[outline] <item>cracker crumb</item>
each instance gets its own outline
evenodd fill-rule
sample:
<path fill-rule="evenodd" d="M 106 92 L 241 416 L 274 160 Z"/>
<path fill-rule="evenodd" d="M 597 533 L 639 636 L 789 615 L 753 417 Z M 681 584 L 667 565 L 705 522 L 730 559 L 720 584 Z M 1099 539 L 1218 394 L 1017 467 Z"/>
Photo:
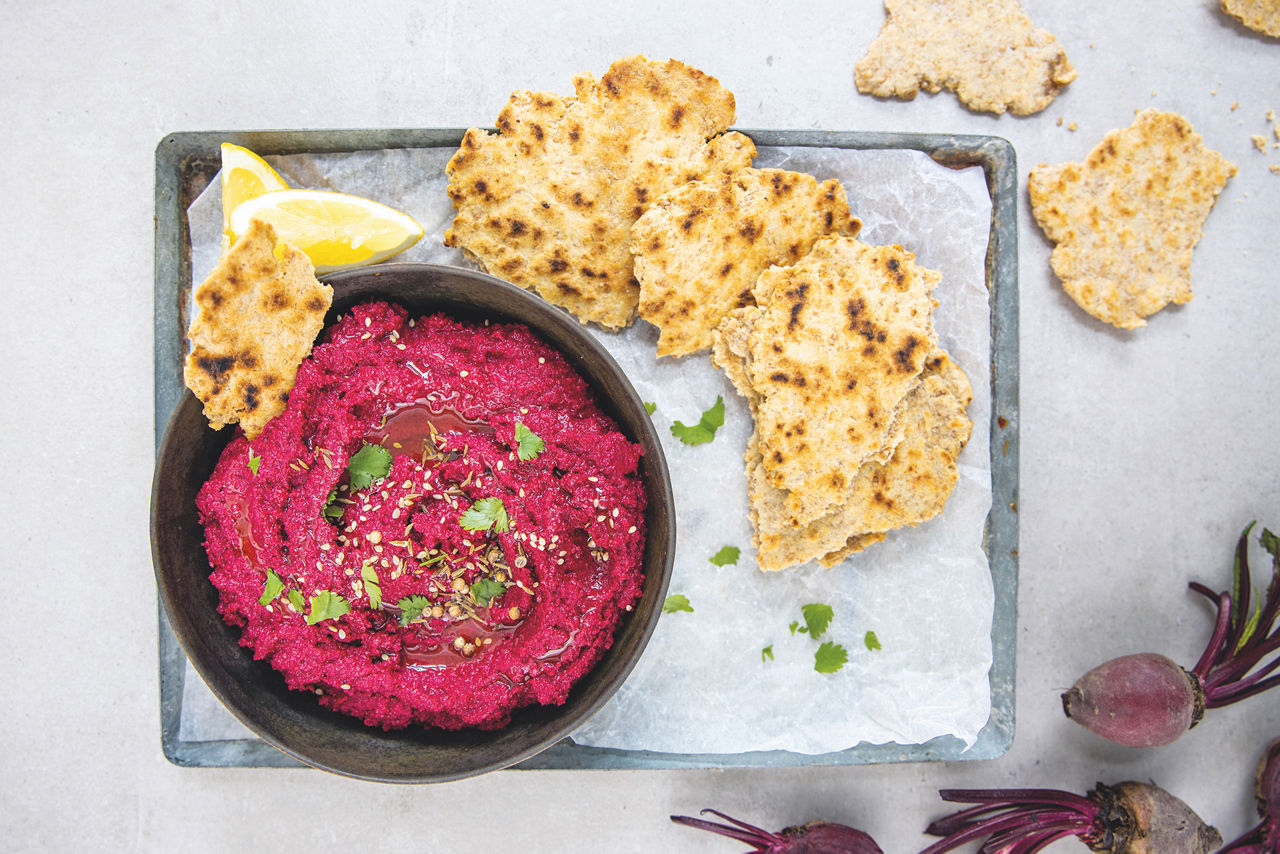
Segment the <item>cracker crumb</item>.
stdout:
<path fill-rule="evenodd" d="M 1263 153 L 1266 153 L 1268 144 L 1266 139 L 1264 136 L 1257 134 L 1253 134 L 1250 138 L 1257 150 Z"/>
<path fill-rule="evenodd" d="M 1063 125 L 1063 116 L 1062 118 L 1061 116 L 1057 118 L 1056 125 L 1060 127 Z"/>
<path fill-rule="evenodd" d="M 1269 164 L 1269 170 L 1273 173 L 1280 174 L 1280 164 Z"/>
<path fill-rule="evenodd" d="M 1074 131 L 1078 130 L 1078 126 L 1076 122 L 1072 121 L 1067 127 L 1069 131 Z"/>
<path fill-rule="evenodd" d="M 1237 110 L 1239 106 L 1239 102 L 1237 101 L 1230 106 L 1230 110 L 1232 111 L 1236 111 Z"/>

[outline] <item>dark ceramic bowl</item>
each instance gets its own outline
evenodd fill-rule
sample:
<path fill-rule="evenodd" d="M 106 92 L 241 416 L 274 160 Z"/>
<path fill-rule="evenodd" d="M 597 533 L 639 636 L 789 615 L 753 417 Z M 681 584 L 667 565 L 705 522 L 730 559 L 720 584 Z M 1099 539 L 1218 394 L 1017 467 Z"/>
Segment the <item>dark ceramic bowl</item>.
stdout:
<path fill-rule="evenodd" d="M 614 360 L 574 318 L 526 291 L 475 271 L 425 264 L 396 263 L 343 272 L 325 277 L 336 293 L 329 320 L 358 303 L 378 299 L 400 303 L 414 316 L 442 311 L 460 319 L 522 322 L 563 354 L 590 385 L 598 404 L 643 451 L 642 474 L 648 500 L 643 596 L 616 630 L 614 644 L 594 668 L 575 685 L 564 706 L 526 706 L 504 729 L 447 731 L 417 727 L 387 732 L 321 707 L 311 693 L 287 690 L 282 676 L 239 644 L 239 630 L 221 621 L 194 502 L 234 430 L 211 431 L 197 399 L 186 391 L 171 419 L 161 448 L 153 483 L 151 533 L 154 567 L 160 596 L 175 634 L 200 676 L 233 714 L 266 742 L 314 767 L 354 777 L 387 782 L 443 782 L 502 768 L 526 759 L 562 739 L 597 711 L 623 682 L 642 653 L 660 615 L 672 568 L 675 538 L 675 519 L 669 474 L 657 435 L 640 399 Z"/>

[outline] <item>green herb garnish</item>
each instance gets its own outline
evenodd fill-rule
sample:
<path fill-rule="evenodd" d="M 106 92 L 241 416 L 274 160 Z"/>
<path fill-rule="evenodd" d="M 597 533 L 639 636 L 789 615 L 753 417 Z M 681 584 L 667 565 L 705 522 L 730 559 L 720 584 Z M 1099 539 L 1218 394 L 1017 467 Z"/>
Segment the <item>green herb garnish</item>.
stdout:
<path fill-rule="evenodd" d="M 369 598 L 371 608 L 376 609 L 381 608 L 381 595 L 380 584 L 376 569 L 373 564 L 377 558 L 369 558 L 363 564 L 361 570 L 361 577 L 365 591 Z"/>
<path fill-rule="evenodd" d="M 488 578 L 481 578 L 471 585 L 470 593 L 479 605 L 488 606 L 494 598 L 505 592 L 506 586 L 501 582 Z"/>
<path fill-rule="evenodd" d="M 486 531 L 491 527 L 500 532 L 505 532 L 509 530 L 509 519 L 501 498 L 491 497 L 477 500 L 468 510 L 461 514 L 459 521 L 460 525 L 465 529 L 473 531 Z"/>
<path fill-rule="evenodd" d="M 820 673 L 833 673 L 839 671 L 848 660 L 848 654 L 844 647 L 829 641 L 821 644 L 815 653 L 815 670 Z"/>
<path fill-rule="evenodd" d="M 338 499 L 338 490 L 335 488 L 330 491 L 323 508 L 322 513 L 329 520 L 336 522 L 341 519 L 344 512 L 344 503 Z"/>
<path fill-rule="evenodd" d="M 791 635 L 795 635 L 799 626 L 800 625 L 798 621 L 793 621 L 788 627 L 790 631 Z"/>
<path fill-rule="evenodd" d="M 761 649 L 761 654 L 762 662 L 769 660 L 774 660 L 773 645 L 771 644 Z"/>
<path fill-rule="evenodd" d="M 864 638 L 864 644 L 869 651 L 881 650 L 882 647 L 875 632 L 873 631 L 866 631 Z"/>
<path fill-rule="evenodd" d="M 255 476 L 258 472 L 260 463 L 262 459 L 260 455 L 255 455 L 252 449 L 249 449 L 247 466 Z"/>
<path fill-rule="evenodd" d="M 682 611 L 687 612 L 693 612 L 694 610 L 686 596 L 682 594 L 671 594 L 666 597 L 663 606 L 663 612 L 668 614 Z"/>
<path fill-rule="evenodd" d="M 522 461 L 528 461 L 537 457 L 546 448 L 543 440 L 518 420 L 515 424 L 514 437 L 517 444 L 517 450 L 518 458 Z"/>
<path fill-rule="evenodd" d="M 656 410 L 656 403 L 650 402 L 643 402 L 643 405 L 648 415 L 652 416 Z"/>
<path fill-rule="evenodd" d="M 266 578 L 262 595 L 258 600 L 260 605 L 266 606 L 278 596 L 283 591 L 284 587 L 283 580 L 273 571 L 269 569 L 266 572 Z"/>
<path fill-rule="evenodd" d="M 397 606 L 401 611 L 399 621 L 401 626 L 406 626 L 412 621 L 418 618 L 433 605 L 428 597 L 421 595 L 410 595 L 399 600 Z"/>
<path fill-rule="evenodd" d="M 726 545 L 721 548 L 716 554 L 709 559 L 709 562 L 717 566 L 723 566 L 737 563 L 740 555 L 740 550 L 738 547 Z"/>
<path fill-rule="evenodd" d="M 350 458 L 347 469 L 350 488 L 352 492 L 368 487 L 376 480 L 383 478 L 388 474 L 391 464 L 391 454 L 379 445 L 366 444 Z"/>
<path fill-rule="evenodd" d="M 294 589 L 290 589 L 287 594 L 287 597 L 294 610 L 300 613 L 305 609 L 305 601 L 301 591 Z"/>
<path fill-rule="evenodd" d="M 324 620 L 337 618 L 349 612 L 350 608 L 349 604 L 342 596 L 326 590 L 317 592 L 310 600 L 310 609 L 305 619 L 308 625 L 314 625 Z"/>
<path fill-rule="evenodd" d="M 718 428 L 724 425 L 724 405 L 722 396 L 717 396 L 716 403 L 710 408 L 702 413 L 700 420 L 697 425 L 687 426 L 679 421 L 675 421 L 670 428 L 672 434 L 686 444 L 695 445 L 712 441 Z"/>
<path fill-rule="evenodd" d="M 801 631 L 807 632 L 810 636 L 816 639 L 825 632 L 833 617 L 833 610 L 830 605 L 815 603 L 802 606 L 802 612 L 805 622 L 805 626 Z"/>

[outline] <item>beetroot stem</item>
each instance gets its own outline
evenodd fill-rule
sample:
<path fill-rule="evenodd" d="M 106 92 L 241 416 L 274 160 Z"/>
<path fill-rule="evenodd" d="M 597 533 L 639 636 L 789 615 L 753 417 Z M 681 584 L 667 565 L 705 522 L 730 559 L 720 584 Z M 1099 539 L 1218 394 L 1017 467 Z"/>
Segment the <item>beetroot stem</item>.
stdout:
<path fill-rule="evenodd" d="M 1200 659 L 1190 672 L 1203 684 L 1207 673 L 1222 650 L 1230 628 L 1231 606 L 1231 598 L 1227 593 L 1218 594 L 1196 582 L 1190 582 L 1191 589 L 1213 600 L 1217 606 L 1218 614 L 1213 633 Z"/>
<path fill-rule="evenodd" d="M 678 824 L 709 831 L 752 845 L 761 851 L 770 845 L 784 843 L 785 839 L 773 833 L 733 818 L 716 810 L 710 808 L 701 810 L 700 814 L 711 813 L 738 827 L 689 816 L 670 816 L 671 821 Z"/>

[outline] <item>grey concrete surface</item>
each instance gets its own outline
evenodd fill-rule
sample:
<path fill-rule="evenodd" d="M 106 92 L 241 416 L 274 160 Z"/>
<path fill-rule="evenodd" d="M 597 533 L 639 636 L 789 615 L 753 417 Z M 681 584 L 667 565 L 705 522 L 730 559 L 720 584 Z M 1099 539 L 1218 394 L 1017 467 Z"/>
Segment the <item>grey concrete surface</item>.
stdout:
<path fill-rule="evenodd" d="M 1211 628 L 1211 610 L 1185 590 L 1190 578 L 1222 587 L 1236 534 L 1252 518 L 1280 528 L 1280 284 L 1276 283 L 1280 221 L 1280 153 L 1265 114 L 1280 109 L 1280 41 L 1251 34 L 1218 12 L 1216 0 L 1134 2 L 1023 0 L 1029 15 L 1063 42 L 1080 76 L 1046 111 L 1027 118 L 969 113 L 950 93 L 884 102 L 857 93 L 852 70 L 884 20 L 880 1 L 739 3 L 5 3 L 1 8 L 0 232 L 9 246 L 0 309 L 7 405 L 0 407 L 0 469 L 10 478 L 0 505 L 4 521 L 0 741 L 0 847 L 12 851 L 318 851 L 344 844 L 385 851 L 733 851 L 736 845 L 669 824 L 666 816 L 712 806 L 771 828 L 822 818 L 863 827 L 889 852 L 917 851 L 929 842 L 921 829 L 942 812 L 938 787 L 1041 786 L 1083 791 L 1097 781 L 1154 780 L 1188 802 L 1231 839 L 1253 822 L 1252 770 L 1263 745 L 1280 734 L 1280 691 L 1215 713 L 1175 746 L 1144 752 L 1110 746 L 1063 719 L 1057 697 L 1081 672 L 1117 654 L 1154 649 L 1191 666 Z M 1020 197 L 1022 453 L 1017 733 L 1009 755 L 994 761 L 819 769 L 593 772 L 506 772 L 434 788 L 359 783 L 308 770 L 175 768 L 161 756 L 157 705 L 155 600 L 146 524 L 152 466 L 152 234 L 154 145 L 174 130 L 489 126 L 513 89 L 569 91 L 571 76 L 635 53 L 678 58 L 717 76 L 738 98 L 737 127 L 980 133 L 1007 137 L 1018 150 L 1020 181 L 1035 163 L 1081 159 L 1103 134 L 1149 106 L 1182 112 L 1215 148 L 1240 166 L 1209 219 L 1193 263 L 1194 301 L 1162 312 L 1137 333 L 1119 333 L 1079 312 L 1050 274 L 1048 244 Z M 1254 149 L 1252 134 L 1268 137 L 1266 153 Z"/>

